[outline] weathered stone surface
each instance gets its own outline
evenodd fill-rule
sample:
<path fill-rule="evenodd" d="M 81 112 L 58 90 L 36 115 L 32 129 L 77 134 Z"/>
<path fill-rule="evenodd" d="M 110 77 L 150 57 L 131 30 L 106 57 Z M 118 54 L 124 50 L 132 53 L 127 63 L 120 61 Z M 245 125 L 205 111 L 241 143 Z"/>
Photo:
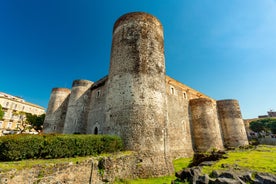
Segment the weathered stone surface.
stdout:
<path fill-rule="evenodd" d="M 244 183 L 239 181 L 235 179 L 227 178 L 217 178 L 214 182 L 214 184 L 244 184 Z"/>
<path fill-rule="evenodd" d="M 167 131 L 168 137 L 168 150 L 170 154 L 173 159 L 181 157 L 191 157 L 194 153 L 192 145 L 192 136 L 190 126 L 191 126 L 190 122 L 189 117 L 188 107 L 190 98 L 193 98 L 192 91 L 186 86 L 167 76 L 166 79 L 167 106 L 168 110 L 168 133 Z"/>
<path fill-rule="evenodd" d="M 191 122 L 192 120 L 192 133 L 194 138 L 194 142 L 195 150 L 199 152 L 205 152 L 210 151 L 213 149 L 217 149 L 221 150 L 224 149 L 220 130 L 220 126 L 218 121 L 216 104 L 215 101 L 205 98 L 197 98 L 199 99 L 194 99 L 190 100 Z"/>
<path fill-rule="evenodd" d="M 238 174 L 238 178 L 244 182 L 247 183 L 253 183 L 254 181 L 252 178 L 252 173 L 250 172 L 245 172 L 242 174 L 243 173 Z"/>
<path fill-rule="evenodd" d="M 276 182 L 276 176 L 271 174 L 265 173 L 255 173 L 255 177 L 253 179 L 252 174 L 252 172 L 248 171 L 239 171 L 241 172 L 227 170 L 229 171 L 212 171 L 209 178 L 209 176 L 201 173 L 201 167 L 196 166 L 198 167 L 195 167 L 187 168 L 182 171 L 176 173 L 175 175 L 178 179 L 176 181 L 205 184 L 243 184 L 247 183 L 262 184 L 275 184 Z"/>
<path fill-rule="evenodd" d="M 222 132 L 224 144 L 225 147 L 235 147 L 248 145 L 248 141 L 245 128 L 240 109 L 239 104 L 237 100 L 218 100 L 217 103 L 218 116 L 219 118 Z"/>
<path fill-rule="evenodd" d="M 257 181 L 263 184 L 276 184 L 276 176 L 274 175 L 273 175 L 266 173 L 256 173 L 255 177 Z"/>
<path fill-rule="evenodd" d="M 131 150 L 138 151 L 143 158 L 141 166 L 149 176 L 153 175 L 157 176 L 169 174 L 173 172 L 172 165 L 168 150 L 168 139 L 167 134 L 168 124 L 167 119 L 165 75 L 164 45 L 162 24 L 154 16 L 144 13 L 130 13 L 119 18 L 114 25 L 110 66 L 109 75 L 107 85 L 108 90 L 106 98 L 106 122 L 113 128 L 107 133 L 119 135 L 123 139 L 126 149 Z"/>
<path fill-rule="evenodd" d="M 157 18 L 149 14 L 141 12 L 133 12 L 122 16 L 114 23 L 110 63 L 108 76 L 102 78 L 94 83 L 86 80 L 74 80 L 70 95 L 70 90 L 58 90 L 52 93 L 45 119 L 44 128 L 44 133 L 68 133 L 107 134 L 118 135 L 123 139 L 126 149 L 138 151 L 142 159 L 141 168 L 144 172 L 143 177 L 166 175 L 173 172 L 172 159 L 183 157 L 189 157 L 195 152 L 210 151 L 214 149 L 224 149 L 222 137 L 226 137 L 234 131 L 221 131 L 217 110 L 217 105 L 215 100 L 167 76 L 165 72 L 164 40 L 162 24 Z M 221 121 L 226 121 L 221 123 L 231 127 L 235 126 L 235 130 L 241 130 L 244 125 L 237 118 L 241 119 L 239 109 L 234 101 L 226 101 L 219 104 Z M 239 139 L 245 140 L 244 143 L 234 143 L 237 139 L 227 139 L 227 145 L 234 145 L 246 144 L 247 136 L 239 133 Z"/>
<path fill-rule="evenodd" d="M 211 151 L 213 152 L 203 153 L 196 153 L 194 154 L 192 162 L 191 161 L 190 166 L 198 166 L 211 165 L 216 161 L 217 161 L 221 159 L 227 158 L 226 153 L 225 151 Z"/>
<path fill-rule="evenodd" d="M 182 172 L 178 172 L 174 175 L 182 181 L 186 181 L 191 182 L 197 181 L 199 177 L 202 173 L 201 172 L 201 167 L 194 167 L 190 168 L 187 168 L 181 171 Z"/>
<path fill-rule="evenodd" d="M 199 176 L 196 182 L 196 184 L 204 184 L 209 183 L 210 179 L 210 177 L 206 174 L 204 175 Z"/>
<path fill-rule="evenodd" d="M 214 164 L 216 162 L 214 161 L 206 161 L 202 162 L 198 165 L 201 166 L 210 166 Z"/>
<path fill-rule="evenodd" d="M 43 126 L 43 132 L 46 133 L 54 133 L 52 132 L 58 133 L 62 133 L 63 131 L 65 119 L 66 117 L 67 107 L 71 91 L 69 89 L 65 88 L 53 88 L 51 94 L 47 110 L 46 115 Z"/>
<path fill-rule="evenodd" d="M 86 120 L 88 112 L 88 109 L 86 108 L 86 104 L 88 104 L 91 91 L 89 90 L 93 83 L 92 81 L 84 80 L 75 80 L 72 85 L 72 89 L 69 100 L 67 110 L 67 112 L 64 125 L 63 133 L 68 134 L 78 133 L 85 134 L 86 132 L 86 124 L 87 120 Z"/>
<path fill-rule="evenodd" d="M 0 183 L 15 184 L 27 184 L 31 183 L 44 184 L 54 184 L 58 183 L 73 184 L 96 183 L 99 184 L 108 182 L 113 183 L 117 177 L 117 179 L 132 179 L 145 176 L 142 170 L 140 170 L 140 165 L 141 161 L 136 153 L 126 155 L 117 155 L 110 157 L 92 158 L 88 160 L 76 163 L 68 163 L 48 165 L 37 165 L 27 169 L 19 170 L 14 169 L 10 171 L 2 172 L 0 174 Z"/>

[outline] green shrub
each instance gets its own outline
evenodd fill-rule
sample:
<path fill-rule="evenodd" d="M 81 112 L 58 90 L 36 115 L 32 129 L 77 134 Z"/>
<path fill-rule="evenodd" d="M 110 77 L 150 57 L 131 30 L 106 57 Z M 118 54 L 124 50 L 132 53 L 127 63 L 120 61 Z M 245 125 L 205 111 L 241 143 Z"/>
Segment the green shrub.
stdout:
<path fill-rule="evenodd" d="M 5 160 L 19 160 L 33 158 L 37 158 L 39 155 L 41 146 L 43 145 L 43 137 L 39 136 L 27 135 L 15 135 L 11 136 L 7 136 L 1 137 L 0 146 L 1 153 L 0 154 L 0 160 L 4 161 Z"/>
<path fill-rule="evenodd" d="M 122 150 L 123 147 L 121 139 L 115 136 L 103 135 L 55 135 L 15 135 L 0 137 L 0 161 L 10 161 L 26 159 L 35 158 L 60 158 L 82 156 L 93 155 L 97 155 L 103 153 L 114 152 Z"/>

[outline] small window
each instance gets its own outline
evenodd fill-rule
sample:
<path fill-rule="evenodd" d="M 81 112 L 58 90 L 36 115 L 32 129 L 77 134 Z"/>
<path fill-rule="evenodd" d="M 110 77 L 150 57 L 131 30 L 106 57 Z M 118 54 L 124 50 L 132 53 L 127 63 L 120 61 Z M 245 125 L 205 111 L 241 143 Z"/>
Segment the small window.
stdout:
<path fill-rule="evenodd" d="M 10 102 L 6 102 L 6 107 L 8 107 L 9 103 Z"/>
<path fill-rule="evenodd" d="M 96 96 L 96 98 L 100 97 L 101 92 L 99 91 L 101 90 L 98 90 Z"/>
<path fill-rule="evenodd" d="M 187 93 L 185 92 L 183 92 L 183 98 L 186 99 L 187 99 Z"/>
<path fill-rule="evenodd" d="M 0 120 L 0 128 L 2 128 L 3 124 L 2 120 L 1 122 Z"/>
<path fill-rule="evenodd" d="M 12 122 L 9 122 L 7 126 L 7 127 L 9 130 L 12 126 Z"/>
<path fill-rule="evenodd" d="M 172 95 L 173 94 L 174 96 L 175 93 L 175 91 L 174 87 L 170 87 L 170 91 Z"/>
<path fill-rule="evenodd" d="M 56 125 L 54 125 L 53 128 L 53 130 L 56 130 Z"/>

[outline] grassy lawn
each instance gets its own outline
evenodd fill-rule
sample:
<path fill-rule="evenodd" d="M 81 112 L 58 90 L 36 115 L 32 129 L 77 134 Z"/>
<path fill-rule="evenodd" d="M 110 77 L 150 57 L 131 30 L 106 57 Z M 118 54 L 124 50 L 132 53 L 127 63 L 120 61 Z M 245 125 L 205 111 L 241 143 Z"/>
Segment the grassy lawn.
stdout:
<path fill-rule="evenodd" d="M 97 157 L 87 156 L 85 157 L 66 158 L 52 159 L 32 159 L 17 161 L 0 162 L 0 168 L 2 171 L 6 171 L 10 170 L 15 169 L 19 170 L 27 168 L 31 168 L 32 166 L 39 165 L 46 168 L 47 167 L 52 167 L 56 164 L 62 164 L 71 163 L 75 164 L 83 161 L 88 160 L 92 158 L 97 158 Z M 126 155 L 130 155 L 133 153 L 130 151 L 123 151 L 125 152 L 120 152 L 116 154 L 106 153 L 99 155 L 98 158 L 101 157 L 114 157 L 114 158 Z"/>
<path fill-rule="evenodd" d="M 276 174 L 276 146 L 260 145 L 255 149 L 229 151 L 228 154 L 229 158 L 221 160 L 212 166 L 205 167 L 203 168 L 203 172 L 208 174 L 212 172 L 212 170 L 225 170 L 229 167 L 239 170 L 240 169 L 250 170 L 262 172 L 266 172 L 274 174 Z"/>
<path fill-rule="evenodd" d="M 260 145 L 254 149 L 238 149 L 228 152 L 228 159 L 222 159 L 212 166 L 207 166 L 203 167 L 203 173 L 210 174 L 214 170 L 227 170 L 228 166 L 234 168 L 238 169 L 252 170 L 262 172 L 266 172 L 276 174 L 276 146 Z M 172 180 L 177 179 L 173 176 L 167 176 L 165 177 L 145 179 L 129 180 L 119 181 L 115 184 L 170 184 Z M 175 171 L 179 171 L 187 167 L 192 158 L 184 158 L 182 159 L 178 159 L 173 162 Z"/>
<path fill-rule="evenodd" d="M 0 162 L 0 169 L 3 171 L 14 169 L 20 170 L 26 168 L 31 168 L 32 166 L 39 165 L 47 167 L 54 166 L 54 164 L 71 163 L 69 162 L 76 163 L 87 160 L 87 159 L 91 158 L 91 156 L 89 157 L 82 157 L 70 158 L 52 159 L 38 159 L 30 160 L 32 159 L 26 160 L 18 161 Z"/>

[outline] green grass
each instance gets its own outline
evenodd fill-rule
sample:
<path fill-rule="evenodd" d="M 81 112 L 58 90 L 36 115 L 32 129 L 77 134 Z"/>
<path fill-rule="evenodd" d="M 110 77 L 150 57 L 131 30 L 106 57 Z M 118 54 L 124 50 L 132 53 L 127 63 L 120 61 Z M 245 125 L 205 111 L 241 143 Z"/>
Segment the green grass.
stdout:
<path fill-rule="evenodd" d="M 192 158 L 179 158 L 181 159 L 177 159 L 173 161 L 174 168 L 176 172 L 177 172 L 183 169 L 188 167 L 188 166 L 192 160 Z"/>
<path fill-rule="evenodd" d="M 128 151 L 125 151 L 121 152 L 117 153 L 119 154 L 109 153 L 104 153 L 96 157 L 89 156 L 81 157 L 68 158 L 50 159 L 31 159 L 19 161 L 13 161 L 1 162 L 0 160 L 0 168 L 2 171 L 6 171 L 14 169 L 21 170 L 26 168 L 30 168 L 34 166 L 39 165 L 45 167 L 51 167 L 57 164 L 74 163 L 74 164 L 87 160 L 91 158 L 98 159 L 96 158 L 106 157 L 110 157 L 115 158 L 123 156 L 131 155 L 134 152 Z"/>
<path fill-rule="evenodd" d="M 231 151 L 227 153 L 229 157 L 226 159 L 222 159 L 212 166 L 208 166 L 203 167 L 203 173 L 210 174 L 214 170 L 226 170 L 228 166 L 233 168 L 240 169 L 250 170 L 262 172 L 266 172 L 276 174 L 276 146 L 261 145 L 256 148 L 250 149 L 238 149 Z M 78 157 L 74 158 L 50 159 L 45 160 L 41 159 L 33 160 L 27 160 L 12 162 L 0 162 L 0 169 L 4 170 L 19 169 L 30 168 L 36 165 L 40 165 L 44 167 L 51 167 L 55 164 L 70 163 L 68 162 L 76 163 L 84 161 L 92 157 Z M 171 176 L 167 176 L 156 178 L 145 179 L 127 180 L 123 180 L 115 182 L 117 184 L 170 184 L 175 178 L 174 174 Z M 191 160 L 191 158 L 182 158 L 174 161 L 173 163 L 175 171 L 179 171 L 187 167 Z M 118 155 L 127 155 L 131 154 L 131 152 L 123 152 Z M 227 166 L 223 169 L 222 165 Z"/>
<path fill-rule="evenodd" d="M 173 179 L 174 181 L 175 177 L 173 176 L 165 176 L 167 177 L 152 178 L 146 179 L 142 179 L 128 180 L 124 180 L 116 181 L 115 184 L 170 184 Z"/>
<path fill-rule="evenodd" d="M 40 166 L 50 167 L 55 165 L 56 164 L 68 163 L 73 162 L 71 163 L 76 163 L 87 160 L 92 157 L 90 156 L 89 158 L 88 156 L 86 157 L 67 158 L 55 159 L 38 159 L 30 160 L 32 159 L 27 160 L 17 161 L 4 162 L 0 162 L 0 168 L 2 171 L 6 171 L 14 169 L 21 170 L 26 168 L 30 168 L 36 165 L 42 165 Z"/>
<path fill-rule="evenodd" d="M 251 170 L 261 172 L 265 172 L 269 173 L 276 174 L 276 146 L 260 145 L 256 148 L 250 149 L 238 149 L 228 152 L 228 159 L 222 159 L 212 166 L 207 166 L 203 167 L 203 173 L 210 174 L 214 170 L 228 170 L 227 166 L 237 169 Z M 172 180 L 176 179 L 175 176 L 168 176 L 164 177 L 144 179 L 129 180 L 117 181 L 116 184 L 160 184 L 170 184 Z M 191 158 L 182 158 L 176 160 L 173 162 L 175 171 L 179 171 L 187 167 L 191 160 Z M 222 165 L 226 166 L 226 168 L 223 168 Z"/>
<path fill-rule="evenodd" d="M 221 160 L 212 166 L 207 166 L 203 167 L 203 172 L 207 174 L 209 174 L 214 170 L 226 170 L 230 167 L 239 170 L 249 170 L 261 172 L 265 172 L 269 173 L 276 174 L 276 146 L 261 145 L 256 148 L 257 149 L 240 150 L 238 149 L 233 151 L 229 151 L 228 154 L 229 158 Z"/>

